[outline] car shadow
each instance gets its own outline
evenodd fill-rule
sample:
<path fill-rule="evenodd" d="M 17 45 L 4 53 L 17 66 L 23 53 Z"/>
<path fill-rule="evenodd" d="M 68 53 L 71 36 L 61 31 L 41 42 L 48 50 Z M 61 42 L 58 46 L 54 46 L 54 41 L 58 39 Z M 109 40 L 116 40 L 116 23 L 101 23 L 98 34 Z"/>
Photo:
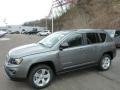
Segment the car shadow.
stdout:
<path fill-rule="evenodd" d="M 65 80 L 72 78 L 79 77 L 80 76 L 87 75 L 94 72 L 101 72 L 94 67 L 89 67 L 91 68 L 81 69 L 77 70 L 65 73 L 58 75 L 57 75 L 53 81 L 53 83 L 56 82 L 58 82 L 62 80 L 63 78 L 64 80 L 67 79 Z"/>

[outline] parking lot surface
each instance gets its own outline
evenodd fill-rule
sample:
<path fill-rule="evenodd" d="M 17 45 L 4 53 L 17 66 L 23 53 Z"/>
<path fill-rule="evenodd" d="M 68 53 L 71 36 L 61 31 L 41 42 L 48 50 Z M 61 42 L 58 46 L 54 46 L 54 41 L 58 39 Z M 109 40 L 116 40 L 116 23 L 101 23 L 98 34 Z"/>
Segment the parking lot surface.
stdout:
<path fill-rule="evenodd" d="M 78 70 L 78 71 L 71 72 L 57 76 L 54 81 L 50 84 L 50 86 L 42 90 L 120 90 L 120 49 L 117 50 L 117 55 L 115 59 L 113 60 L 111 68 L 107 71 L 101 72 L 103 71 L 98 71 L 98 70 L 94 68 L 90 68 L 82 70 Z M 26 44 L 35 43 L 45 37 L 43 37 L 32 35 L 8 35 L 3 38 L 0 38 L 0 90 L 34 90 L 28 83 L 25 79 L 25 81 L 11 81 L 7 76 L 4 70 L 4 62 L 7 54 L 9 50 L 18 46 Z"/>

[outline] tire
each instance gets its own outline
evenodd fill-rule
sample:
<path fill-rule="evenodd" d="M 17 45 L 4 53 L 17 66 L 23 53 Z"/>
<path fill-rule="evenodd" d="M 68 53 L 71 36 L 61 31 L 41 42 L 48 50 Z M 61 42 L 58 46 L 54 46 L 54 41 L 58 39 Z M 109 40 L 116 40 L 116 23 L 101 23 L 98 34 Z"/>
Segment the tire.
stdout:
<path fill-rule="evenodd" d="M 103 55 L 100 61 L 99 66 L 99 70 L 105 71 L 109 69 L 111 65 L 111 59 L 110 55 L 106 55 L 108 54 L 104 55 Z"/>
<path fill-rule="evenodd" d="M 47 87 L 50 83 L 52 81 L 53 77 L 54 76 L 53 71 L 49 66 L 45 65 L 41 65 L 43 64 L 36 66 L 31 70 L 31 71 L 28 78 L 29 80 L 29 82 L 33 88 L 41 89 Z"/>

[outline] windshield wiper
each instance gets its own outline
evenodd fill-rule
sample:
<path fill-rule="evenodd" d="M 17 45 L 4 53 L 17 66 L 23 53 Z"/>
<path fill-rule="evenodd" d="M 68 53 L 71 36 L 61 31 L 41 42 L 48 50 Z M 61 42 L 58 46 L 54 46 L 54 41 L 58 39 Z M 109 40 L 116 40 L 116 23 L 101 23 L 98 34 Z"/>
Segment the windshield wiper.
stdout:
<path fill-rule="evenodd" d="M 50 46 L 44 44 L 44 43 L 39 42 L 38 44 L 39 44 L 45 47 L 50 48 L 52 47 L 48 47 Z"/>
<path fill-rule="evenodd" d="M 42 43 L 38 43 L 41 45 L 45 47 L 46 47 L 46 45 Z"/>

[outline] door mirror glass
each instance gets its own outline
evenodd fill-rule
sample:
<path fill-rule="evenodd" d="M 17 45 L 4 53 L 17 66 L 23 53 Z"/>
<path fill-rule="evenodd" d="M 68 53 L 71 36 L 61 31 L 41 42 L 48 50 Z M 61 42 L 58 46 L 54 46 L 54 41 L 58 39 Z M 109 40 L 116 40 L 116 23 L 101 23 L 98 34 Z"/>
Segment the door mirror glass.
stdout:
<path fill-rule="evenodd" d="M 60 50 L 63 49 L 70 47 L 68 46 L 70 45 L 66 42 L 62 43 L 60 46 Z"/>

